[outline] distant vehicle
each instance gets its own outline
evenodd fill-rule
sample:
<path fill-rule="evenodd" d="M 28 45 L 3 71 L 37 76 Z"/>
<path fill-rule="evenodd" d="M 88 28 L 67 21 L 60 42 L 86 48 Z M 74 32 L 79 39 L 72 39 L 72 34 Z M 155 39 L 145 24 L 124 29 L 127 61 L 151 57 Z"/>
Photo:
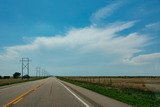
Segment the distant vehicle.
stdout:
<path fill-rule="evenodd" d="M 29 79 L 31 77 L 28 75 L 24 75 L 23 78 L 25 78 Z"/>

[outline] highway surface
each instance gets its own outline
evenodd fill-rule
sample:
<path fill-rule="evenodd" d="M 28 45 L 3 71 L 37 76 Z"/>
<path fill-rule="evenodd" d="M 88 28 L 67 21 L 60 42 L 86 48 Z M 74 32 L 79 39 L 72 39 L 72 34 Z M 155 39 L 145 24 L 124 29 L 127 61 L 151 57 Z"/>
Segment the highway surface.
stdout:
<path fill-rule="evenodd" d="M 129 107 L 131 106 L 124 103 L 118 101 L 104 96 L 88 90 L 63 81 L 59 80 L 54 77 L 50 77 L 50 78 L 35 81 L 27 82 L 23 83 L 7 87 L 3 88 L 0 88 L 0 107 Z"/>

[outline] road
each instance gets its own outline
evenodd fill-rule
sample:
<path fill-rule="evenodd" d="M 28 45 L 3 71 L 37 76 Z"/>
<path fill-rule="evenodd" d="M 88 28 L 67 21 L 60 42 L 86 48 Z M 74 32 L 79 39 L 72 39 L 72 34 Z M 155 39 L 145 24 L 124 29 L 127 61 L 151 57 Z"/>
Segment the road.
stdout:
<path fill-rule="evenodd" d="M 26 82 L 22 84 L 18 84 L 13 86 L 0 89 L 0 107 L 46 107 L 130 107 L 130 106 L 126 104 L 115 100 L 96 93 L 88 90 L 63 81 L 59 80 L 54 77 L 51 77 L 46 79 L 29 82 Z"/>

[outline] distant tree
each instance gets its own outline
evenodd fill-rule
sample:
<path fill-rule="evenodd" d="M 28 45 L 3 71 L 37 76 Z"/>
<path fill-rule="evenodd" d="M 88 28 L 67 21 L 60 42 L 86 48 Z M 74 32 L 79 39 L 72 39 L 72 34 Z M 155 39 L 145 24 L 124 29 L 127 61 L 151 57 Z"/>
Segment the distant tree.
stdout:
<path fill-rule="evenodd" d="M 2 76 L 0 74 L 0 79 L 2 79 Z"/>
<path fill-rule="evenodd" d="M 5 76 L 2 78 L 7 79 L 11 78 L 9 77 L 11 76 Z"/>
<path fill-rule="evenodd" d="M 17 72 L 16 71 L 13 75 L 14 78 L 18 78 L 21 74 L 22 73 Z"/>

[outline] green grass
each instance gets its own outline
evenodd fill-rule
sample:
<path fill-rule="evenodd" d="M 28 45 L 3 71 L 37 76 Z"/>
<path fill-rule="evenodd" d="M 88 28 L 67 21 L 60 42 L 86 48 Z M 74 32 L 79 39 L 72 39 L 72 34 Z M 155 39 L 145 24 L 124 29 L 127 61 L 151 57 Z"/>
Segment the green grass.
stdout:
<path fill-rule="evenodd" d="M 70 80 L 62 77 L 58 77 L 58 78 L 67 82 L 69 82 L 78 86 L 94 91 L 98 93 L 109 97 L 120 101 L 134 106 L 137 107 L 160 107 L 160 92 L 155 93 L 148 91 L 144 91 L 132 89 L 122 89 L 113 87 L 109 87 L 96 84 L 86 82 Z"/>
<path fill-rule="evenodd" d="M 39 78 L 35 77 L 31 77 L 30 79 L 24 79 L 22 80 L 21 78 L 13 79 L 15 78 L 4 79 L 0 79 L 0 86 L 4 86 L 14 84 L 25 82 L 37 80 L 41 79 L 45 79 L 42 77 L 37 77 Z"/>

